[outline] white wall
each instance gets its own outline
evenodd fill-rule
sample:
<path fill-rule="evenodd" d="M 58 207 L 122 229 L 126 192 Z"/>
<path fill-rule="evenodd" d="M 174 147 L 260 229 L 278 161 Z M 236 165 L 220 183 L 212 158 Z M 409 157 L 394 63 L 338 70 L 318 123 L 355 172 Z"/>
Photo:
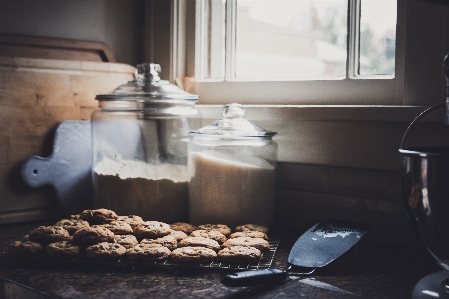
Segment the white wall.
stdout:
<path fill-rule="evenodd" d="M 97 0 L 93 1 L 87 0 L 66 1 L 54 0 L 0 0 L 0 33 L 16 34 L 74 39 L 104 42 L 108 44 L 118 62 L 134 65 L 143 62 L 143 46 L 142 39 L 144 24 L 144 0 Z"/>

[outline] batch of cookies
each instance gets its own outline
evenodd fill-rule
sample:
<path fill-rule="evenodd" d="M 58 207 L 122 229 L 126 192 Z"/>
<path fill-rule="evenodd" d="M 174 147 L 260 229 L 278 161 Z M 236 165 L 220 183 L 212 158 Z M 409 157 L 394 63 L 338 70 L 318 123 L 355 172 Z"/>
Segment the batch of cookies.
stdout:
<path fill-rule="evenodd" d="M 74 259 L 80 257 L 84 257 L 91 260 L 103 260 L 108 261 L 126 259 L 144 262 L 170 260 L 175 263 L 190 264 L 201 264 L 215 261 L 228 264 L 253 264 L 259 262 L 262 254 L 270 249 L 267 235 L 268 231 L 267 227 L 255 224 L 246 224 L 235 227 L 234 232 L 225 224 L 205 224 L 197 226 L 189 223 L 179 222 L 169 224 L 157 221 L 145 221 L 137 215 L 119 216 L 113 211 L 105 209 L 86 210 L 81 213 L 59 221 L 52 226 L 41 226 L 37 227 L 19 241 L 13 242 L 8 249 L 9 254 L 18 257 L 33 257 L 46 256 L 53 259 Z"/>

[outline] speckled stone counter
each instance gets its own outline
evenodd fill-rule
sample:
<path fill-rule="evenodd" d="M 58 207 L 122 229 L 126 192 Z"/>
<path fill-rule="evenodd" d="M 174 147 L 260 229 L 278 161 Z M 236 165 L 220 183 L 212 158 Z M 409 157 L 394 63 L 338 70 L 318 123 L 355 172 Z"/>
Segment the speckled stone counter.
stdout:
<path fill-rule="evenodd" d="M 120 267 L 103 265 L 89 266 L 82 264 L 68 265 L 64 263 L 31 263 L 8 260 L 0 260 L 0 298 L 175 298 L 321 298 L 411 298 L 411 293 L 415 284 L 426 275 L 440 270 L 433 258 L 423 249 L 410 248 L 379 243 L 364 239 L 350 251 L 331 264 L 307 277 L 291 276 L 281 284 L 269 286 L 247 287 L 226 287 L 220 283 L 220 276 L 227 272 L 221 269 L 165 268 L 157 268 L 133 269 L 129 267 Z M 286 269 L 288 255 L 292 245 L 303 232 L 292 229 L 284 229 L 280 236 L 281 241 L 275 256 L 272 268 Z M 4 251 L 9 243 L 23 236 L 36 226 L 51 224 L 42 222 L 0 226 L 0 251 Z"/>

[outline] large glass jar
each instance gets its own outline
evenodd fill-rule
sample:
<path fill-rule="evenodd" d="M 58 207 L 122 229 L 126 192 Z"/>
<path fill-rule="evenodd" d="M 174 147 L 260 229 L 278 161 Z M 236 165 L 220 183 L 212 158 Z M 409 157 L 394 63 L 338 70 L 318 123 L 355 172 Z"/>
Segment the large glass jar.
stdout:
<path fill-rule="evenodd" d="M 93 161 L 94 204 L 95 208 L 106 208 L 114 210 L 118 215 L 138 215 L 147 220 L 154 220 L 166 222 L 186 221 L 188 217 L 188 187 L 187 152 L 190 130 L 199 128 L 201 123 L 200 113 L 195 109 L 194 104 L 198 100 L 198 96 L 186 92 L 165 80 L 160 80 L 158 73 L 161 67 L 156 64 L 138 64 L 136 79 L 120 86 L 111 93 L 98 95 L 99 107 L 92 115 Z"/>
<path fill-rule="evenodd" d="M 275 178 L 277 154 L 277 143 L 271 139 L 277 133 L 264 130 L 248 121 L 244 117 L 244 108 L 238 104 L 224 105 L 223 118 L 201 129 L 192 131 L 189 146 L 189 158 L 188 165 L 190 178 L 189 185 L 189 221 L 196 224 L 213 223 L 225 224 L 232 227 L 243 224 L 251 223 L 269 226 L 273 224 L 275 193 Z"/>

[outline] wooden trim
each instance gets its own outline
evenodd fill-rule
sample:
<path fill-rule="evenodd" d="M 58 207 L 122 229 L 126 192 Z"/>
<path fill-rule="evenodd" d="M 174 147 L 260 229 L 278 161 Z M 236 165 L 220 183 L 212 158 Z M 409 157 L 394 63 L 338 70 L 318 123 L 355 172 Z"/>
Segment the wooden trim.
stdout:
<path fill-rule="evenodd" d="M 115 57 L 107 44 L 102 42 L 77 40 L 57 38 L 30 36 L 24 35 L 0 34 L 0 56 L 26 57 L 31 58 L 61 59 L 66 60 L 94 61 L 101 62 L 116 62 Z"/>
<path fill-rule="evenodd" d="M 150 61 L 155 62 L 162 66 L 160 74 L 161 79 L 170 80 L 172 69 L 172 55 L 171 51 L 173 48 L 172 43 L 173 41 L 171 37 L 172 35 L 172 20 L 171 13 L 174 5 L 174 1 L 165 1 L 149 0 L 145 3 L 148 5 L 148 10 L 146 18 L 149 22 L 149 28 L 146 28 L 150 34 L 149 39 L 149 44 L 151 48 L 150 53 Z"/>

